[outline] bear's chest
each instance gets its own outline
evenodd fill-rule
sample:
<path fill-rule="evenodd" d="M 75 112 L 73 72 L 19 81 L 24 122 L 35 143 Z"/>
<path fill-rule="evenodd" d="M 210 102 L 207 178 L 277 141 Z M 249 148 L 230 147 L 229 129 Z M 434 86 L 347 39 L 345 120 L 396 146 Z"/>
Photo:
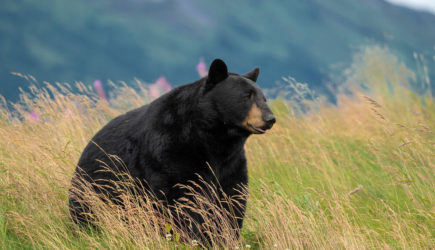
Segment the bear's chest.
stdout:
<path fill-rule="evenodd" d="M 219 152 L 213 152 L 209 154 L 209 158 L 206 161 L 209 166 L 213 171 L 219 181 L 224 181 L 224 179 L 229 177 L 242 168 L 246 168 L 246 160 L 243 148 L 231 148 L 231 150 L 226 150 Z"/>

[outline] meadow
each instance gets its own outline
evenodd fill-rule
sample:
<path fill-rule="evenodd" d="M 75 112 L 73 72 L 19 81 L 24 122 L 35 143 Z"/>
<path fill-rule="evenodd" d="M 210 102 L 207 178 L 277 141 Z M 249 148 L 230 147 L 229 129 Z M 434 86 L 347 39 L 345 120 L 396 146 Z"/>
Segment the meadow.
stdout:
<path fill-rule="evenodd" d="M 214 247 L 237 249 L 435 249 L 435 105 L 426 68 L 422 63 L 415 73 L 410 70 L 386 49 L 377 47 L 362 50 L 344 73 L 344 79 L 336 89 L 335 105 L 320 98 L 305 98 L 304 85 L 289 82 L 291 93 L 280 95 L 269 103 L 278 119 L 276 125 L 264 135 L 251 136 L 246 146 L 250 179 L 247 212 L 241 238 L 223 240 Z M 122 220 L 102 220 L 100 231 L 81 229 L 72 222 L 69 215 L 67 197 L 71 178 L 81 152 L 90 139 L 107 121 L 128 110 L 151 101 L 147 86 L 139 81 L 133 88 L 121 83 L 115 83 L 107 101 L 98 97 L 91 88 L 79 83 L 73 85 L 40 83 L 30 76 L 21 75 L 34 83 L 30 89 L 23 91 L 19 103 L 7 103 L 3 99 L 0 111 L 0 249 L 194 249 L 200 247 L 198 242 L 180 242 L 175 234 L 169 241 L 150 225 L 132 228 Z M 154 220 L 148 216 L 138 218 Z M 113 212 L 107 207 L 107 215 Z"/>

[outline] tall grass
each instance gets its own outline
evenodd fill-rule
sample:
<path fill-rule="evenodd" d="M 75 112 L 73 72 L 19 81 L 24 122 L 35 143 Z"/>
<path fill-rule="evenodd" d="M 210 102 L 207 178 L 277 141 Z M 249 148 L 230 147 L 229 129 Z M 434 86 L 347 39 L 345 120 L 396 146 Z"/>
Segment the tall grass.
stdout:
<path fill-rule="evenodd" d="M 328 249 L 344 248 L 355 249 L 378 248 L 435 248 L 434 200 L 435 196 L 435 107 L 431 92 L 416 94 L 411 85 L 419 78 L 385 49 L 371 48 L 361 52 L 346 73 L 346 81 L 337 92 L 337 105 L 317 101 L 311 102 L 314 111 L 295 115 L 296 104 L 284 99 L 273 100 L 270 104 L 277 118 L 277 124 L 265 135 L 251 137 L 246 146 L 250 179 L 247 213 L 240 241 L 224 235 L 214 245 L 222 244 L 227 248 Z M 28 93 L 23 93 L 20 102 L 14 105 L 3 103 L 0 112 L 0 248 L 42 248 L 65 249 L 90 248 L 148 248 L 197 247 L 198 242 L 181 242 L 174 233 L 169 241 L 158 231 L 167 222 L 140 206 L 125 210 L 131 223 L 126 223 L 121 210 L 110 206 L 103 207 L 100 214 L 102 230 L 82 229 L 73 224 L 68 214 L 67 197 L 71 177 L 81 152 L 93 134 L 109 120 L 131 108 L 148 102 L 146 88 L 140 82 L 135 89 L 123 85 L 115 88 L 109 103 L 94 96 L 86 86 L 78 83 L 79 94 L 64 84 L 32 87 Z M 213 224 L 211 220 L 209 225 L 214 225 L 216 233 L 225 231 L 227 224 Z M 37 119 L 30 112 L 38 114 Z"/>

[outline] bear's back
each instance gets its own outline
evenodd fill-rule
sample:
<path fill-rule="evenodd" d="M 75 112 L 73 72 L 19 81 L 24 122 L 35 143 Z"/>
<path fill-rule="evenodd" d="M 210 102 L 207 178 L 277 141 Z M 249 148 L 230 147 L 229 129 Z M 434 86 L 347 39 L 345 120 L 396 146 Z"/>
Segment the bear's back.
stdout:
<path fill-rule="evenodd" d="M 84 172 L 91 179 L 106 178 L 108 175 L 103 171 L 98 171 L 108 167 L 113 170 L 116 168 L 120 167 L 121 163 L 116 164 L 109 156 L 118 156 L 129 169 L 132 162 L 129 156 L 133 156 L 138 154 L 138 142 L 137 140 L 138 134 L 147 129 L 148 123 L 147 125 L 146 115 L 150 105 L 145 105 L 136 109 L 132 110 L 113 119 L 97 132 L 85 148 L 77 164 L 77 168 Z"/>

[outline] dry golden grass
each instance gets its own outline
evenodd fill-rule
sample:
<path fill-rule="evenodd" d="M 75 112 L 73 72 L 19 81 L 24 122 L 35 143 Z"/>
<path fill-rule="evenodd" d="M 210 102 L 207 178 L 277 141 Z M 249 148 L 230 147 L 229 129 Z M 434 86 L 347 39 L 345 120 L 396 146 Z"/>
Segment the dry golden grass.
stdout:
<path fill-rule="evenodd" d="M 225 216 L 217 206 L 207 220 L 208 230 L 213 237 L 215 247 L 238 248 L 287 249 L 366 249 L 371 248 L 394 249 L 435 248 L 434 200 L 435 180 L 435 107 L 432 94 L 418 95 L 409 90 L 409 80 L 415 76 L 383 49 L 376 48 L 363 52 L 348 73 L 348 81 L 344 86 L 351 95 L 337 94 L 337 105 L 313 103 L 316 111 L 300 116 L 292 115 L 292 103 L 280 99 L 272 101 L 271 105 L 277 117 L 277 125 L 264 136 L 251 136 L 246 146 L 250 176 L 248 208 L 241 239 L 233 239 Z M 23 94 L 21 102 L 12 106 L 3 104 L 0 112 L 0 248 L 39 248 L 62 249 L 92 248 L 105 249 L 132 249 L 136 248 L 163 249 L 176 247 L 195 248 L 196 242 L 177 242 L 175 233 L 171 242 L 161 236 L 161 228 L 169 221 L 156 215 L 151 208 L 153 200 L 137 200 L 125 195 L 129 209 L 120 209 L 112 204 L 96 203 L 101 230 L 81 229 L 72 223 L 68 212 L 67 197 L 72 175 L 81 152 L 93 134 L 109 120 L 131 108 L 148 102 L 145 88 L 138 84 L 138 91 L 124 85 L 116 87 L 109 104 L 93 96 L 91 91 L 81 84 L 76 87 L 82 92 L 73 92 L 64 85 L 47 85 L 43 88 L 31 87 L 31 94 Z M 197 193 L 200 204 L 207 206 L 208 200 Z M 39 113 L 38 121 L 29 115 L 30 110 Z M 365 92 L 355 86 L 367 85 L 370 90 Z"/>

